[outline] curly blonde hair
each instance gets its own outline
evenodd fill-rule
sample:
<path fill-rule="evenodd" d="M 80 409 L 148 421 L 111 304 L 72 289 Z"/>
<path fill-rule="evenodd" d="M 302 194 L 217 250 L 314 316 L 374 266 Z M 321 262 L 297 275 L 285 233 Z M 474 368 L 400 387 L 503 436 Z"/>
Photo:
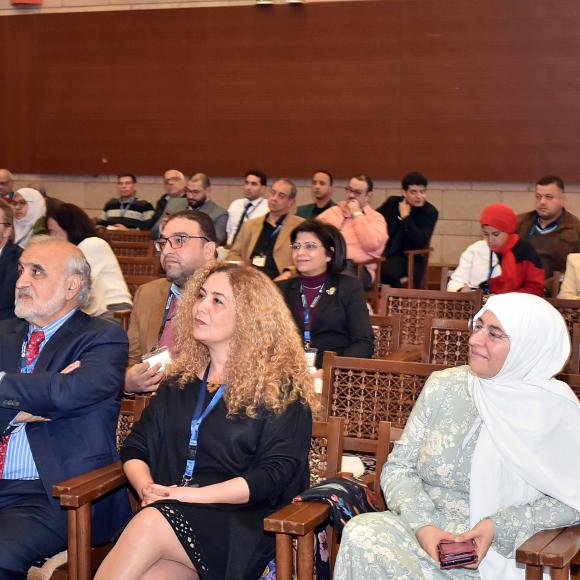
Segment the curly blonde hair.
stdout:
<path fill-rule="evenodd" d="M 193 337 L 194 319 L 193 310 L 203 284 L 214 273 L 223 272 L 227 275 L 232 288 L 235 303 L 235 326 L 223 379 L 228 385 L 224 397 L 228 410 L 228 417 L 242 414 L 255 418 L 260 407 L 280 414 L 292 403 L 298 400 L 315 408 L 317 404 L 313 393 L 311 376 L 307 369 L 302 343 L 292 317 L 279 290 L 269 278 L 254 268 L 219 261 L 215 261 L 197 271 L 186 286 L 175 320 L 177 357 L 168 370 L 170 376 L 176 376 L 178 383 L 182 388 L 202 374 L 209 363 L 209 349 Z"/>

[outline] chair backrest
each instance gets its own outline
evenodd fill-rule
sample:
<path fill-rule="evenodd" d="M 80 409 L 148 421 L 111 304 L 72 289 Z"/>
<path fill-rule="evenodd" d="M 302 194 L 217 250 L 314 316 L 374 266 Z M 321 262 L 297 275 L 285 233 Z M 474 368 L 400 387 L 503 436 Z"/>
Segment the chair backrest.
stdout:
<path fill-rule="evenodd" d="M 343 452 L 344 432 L 344 419 L 337 417 L 331 417 L 326 421 L 316 421 L 313 423 L 311 444 L 309 455 L 310 477 L 310 486 L 315 485 L 325 479 L 335 476 L 340 470 Z"/>
<path fill-rule="evenodd" d="M 576 323 L 580 323 L 580 300 L 568 299 L 548 298 L 547 300 L 559 311 L 565 320 L 570 336 L 573 337 L 573 325 Z"/>
<path fill-rule="evenodd" d="M 563 280 L 564 274 L 560 271 L 554 271 L 552 274 L 552 284 L 550 292 L 552 297 L 557 298 L 560 291 Z"/>
<path fill-rule="evenodd" d="M 111 244 L 117 242 L 138 242 L 151 241 L 151 231 L 145 230 L 110 229 L 105 229 L 100 232 L 101 236 L 108 240 Z"/>
<path fill-rule="evenodd" d="M 371 315 L 370 320 L 374 335 L 374 348 L 372 358 L 381 359 L 398 350 L 401 343 L 402 316 L 399 313 L 388 316 Z"/>
<path fill-rule="evenodd" d="M 410 289 L 426 289 L 427 287 L 428 268 L 430 255 L 433 250 L 430 246 L 425 248 L 405 251 L 405 255 L 407 256 L 407 266 L 406 287 Z M 415 280 L 415 259 L 420 256 L 423 262 L 422 276 L 420 280 Z"/>
<path fill-rule="evenodd" d="M 323 389 L 322 396 L 323 416 L 336 416 L 345 418 L 345 450 L 364 453 L 373 452 L 373 447 L 365 440 L 376 440 L 378 436 L 378 425 L 380 421 L 390 421 L 393 427 L 403 428 L 416 401 L 426 381 L 432 372 L 445 369 L 446 365 L 439 365 L 372 359 L 364 359 L 338 356 L 334 353 L 325 352 L 323 362 Z"/>
<path fill-rule="evenodd" d="M 140 257 L 153 257 L 154 253 L 153 242 L 150 240 L 140 242 L 111 242 L 111 246 L 114 252 L 117 257 L 125 256 Z"/>
<path fill-rule="evenodd" d="M 358 278 L 364 285 L 364 273 L 367 265 L 376 265 L 376 267 L 370 289 L 365 290 L 365 297 L 367 301 L 371 306 L 373 312 L 377 312 L 379 303 L 380 291 L 379 291 L 381 275 L 381 264 L 385 261 L 385 257 L 376 257 L 363 262 L 355 262 L 356 272 Z"/>
<path fill-rule="evenodd" d="M 565 369 L 568 373 L 579 374 L 580 372 L 580 323 L 575 323 L 572 325 L 573 329 L 571 335 L 571 353 L 570 358 L 568 364 Z"/>
<path fill-rule="evenodd" d="M 379 437 L 375 459 L 376 457 L 374 480 L 374 489 L 382 508 L 383 512 L 386 508 L 384 497 L 381 490 L 380 479 L 383 467 L 387 460 L 391 448 L 391 444 L 400 439 L 403 430 L 392 426 L 390 422 L 385 421 L 381 421 L 379 425 Z"/>
<path fill-rule="evenodd" d="M 121 400 L 121 408 L 118 421 L 116 435 L 116 441 L 117 447 L 119 450 L 124 441 L 131 431 L 135 423 L 139 421 L 144 410 L 147 406 L 152 398 L 151 395 L 137 395 L 133 398 L 125 398 Z"/>
<path fill-rule="evenodd" d="M 159 257 L 155 256 L 146 257 L 124 256 L 118 256 L 118 261 L 124 276 L 129 276 L 133 275 L 142 276 L 159 277 L 161 270 Z"/>
<path fill-rule="evenodd" d="M 421 361 L 425 363 L 443 364 L 450 366 L 464 365 L 468 363 L 469 353 L 469 347 L 468 342 L 470 334 L 467 320 L 460 320 L 433 318 L 428 318 L 425 322 Z"/>
<path fill-rule="evenodd" d="M 568 384 L 577 397 L 580 399 L 580 374 L 563 373 L 556 376 L 556 378 Z"/>
<path fill-rule="evenodd" d="M 127 256 L 118 256 L 118 260 L 126 283 L 132 296 L 133 296 L 139 286 L 148 282 L 158 279 L 161 275 L 161 268 L 158 256 L 143 257 Z"/>
<path fill-rule="evenodd" d="M 402 314 L 402 344 L 421 346 L 423 341 L 425 319 L 429 317 L 437 318 L 469 320 L 482 306 L 482 291 L 478 291 L 462 293 L 441 291 L 423 290 L 397 289 L 383 286 L 381 290 L 381 298 L 379 310 L 379 314 L 386 315 L 397 313 Z"/>

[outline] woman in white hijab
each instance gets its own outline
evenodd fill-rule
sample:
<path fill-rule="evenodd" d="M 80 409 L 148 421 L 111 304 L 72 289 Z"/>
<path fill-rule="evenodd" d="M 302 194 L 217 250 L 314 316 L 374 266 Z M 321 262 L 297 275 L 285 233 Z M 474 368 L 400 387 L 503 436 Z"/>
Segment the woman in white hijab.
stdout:
<path fill-rule="evenodd" d="M 492 296 L 474 319 L 469 365 L 434 373 L 427 382 L 408 421 L 401 440 L 396 443 L 382 474 L 381 483 L 390 512 L 357 515 L 345 528 L 335 570 L 334 579 L 406 579 L 481 578 L 485 580 L 524 580 L 524 570 L 515 563 L 515 550 L 538 530 L 580 523 L 580 403 L 567 384 L 553 378 L 563 367 L 570 353 L 569 335 L 561 315 L 545 300 L 529 294 L 516 293 Z M 442 539 L 455 541 L 476 540 L 478 565 L 443 571 L 439 568 L 437 545 Z"/>
<path fill-rule="evenodd" d="M 11 202 L 14 210 L 14 217 L 15 243 L 21 247 L 25 248 L 33 234 L 36 222 L 46 214 L 46 204 L 44 198 L 41 193 L 34 189 L 30 188 L 21 188 L 15 192 L 14 198 Z"/>

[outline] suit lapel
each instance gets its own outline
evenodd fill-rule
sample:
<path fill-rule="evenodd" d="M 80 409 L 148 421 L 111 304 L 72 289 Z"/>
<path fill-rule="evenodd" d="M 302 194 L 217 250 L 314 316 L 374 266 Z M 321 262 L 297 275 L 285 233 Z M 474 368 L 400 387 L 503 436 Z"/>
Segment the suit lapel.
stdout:
<path fill-rule="evenodd" d="M 35 372 L 47 370 L 55 356 L 61 351 L 61 344 L 70 345 L 69 336 L 78 332 L 83 325 L 85 315 L 78 310 L 51 338 L 43 348 L 38 357 L 35 367 Z"/>
<path fill-rule="evenodd" d="M 20 363 L 22 344 L 25 338 L 28 327 L 28 323 L 24 321 L 18 321 L 10 332 L 0 335 L 0 370 L 8 372 L 18 372 Z"/>
<path fill-rule="evenodd" d="M 250 239 L 250 243 L 247 247 L 249 251 L 247 256 L 245 256 L 244 260 L 249 260 L 255 248 L 261 233 L 264 226 L 264 222 L 268 214 L 256 218 L 255 224 L 251 224 L 254 226 L 252 230 L 252 236 Z"/>

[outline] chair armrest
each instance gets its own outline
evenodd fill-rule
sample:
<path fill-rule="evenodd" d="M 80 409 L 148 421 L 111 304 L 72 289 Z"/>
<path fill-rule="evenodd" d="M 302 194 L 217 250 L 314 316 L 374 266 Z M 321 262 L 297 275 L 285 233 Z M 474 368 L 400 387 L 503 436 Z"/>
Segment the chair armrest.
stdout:
<path fill-rule="evenodd" d="M 428 248 L 416 249 L 403 251 L 406 256 L 429 255 L 433 250 L 433 248 L 429 247 Z"/>
<path fill-rule="evenodd" d="M 580 550 L 580 526 L 574 526 L 575 527 L 562 528 L 540 531 L 522 544 L 516 551 L 516 561 L 520 563 L 529 564 L 537 566 L 549 566 L 555 568 L 563 568 L 570 563 Z"/>
<path fill-rule="evenodd" d="M 289 504 L 276 512 L 265 518 L 264 523 L 264 530 L 270 532 L 287 534 L 297 536 L 303 536 L 314 530 L 328 518 L 330 514 L 330 507 L 328 504 L 316 502 L 298 502 Z"/>
<path fill-rule="evenodd" d="M 87 473 L 68 479 L 53 486 L 53 495 L 60 498 L 61 507 L 72 507 L 77 508 L 82 505 L 90 503 L 96 500 L 127 483 L 127 479 L 122 470 L 121 461 L 117 462 Z"/>

